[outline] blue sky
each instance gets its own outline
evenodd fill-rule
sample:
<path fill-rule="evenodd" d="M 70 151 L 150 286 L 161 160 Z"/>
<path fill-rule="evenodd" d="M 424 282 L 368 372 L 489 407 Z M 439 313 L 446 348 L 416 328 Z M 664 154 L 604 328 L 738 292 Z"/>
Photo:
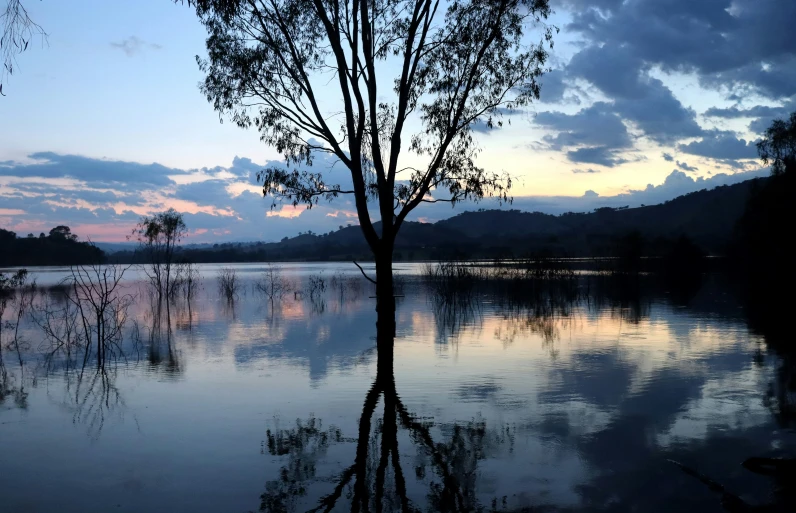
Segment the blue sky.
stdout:
<path fill-rule="evenodd" d="M 16 72 L 4 85 L 5 98 L 0 98 L 0 226 L 22 233 L 48 231 L 53 225 L 67 223 L 81 236 L 99 240 L 122 240 L 140 215 L 173 205 L 186 214 L 193 241 L 276 239 L 308 230 L 325 232 L 356 221 L 351 205 L 342 200 L 305 211 L 284 207 L 269 211 L 270 201 L 263 199 L 253 177 L 259 168 L 280 161 L 278 153 L 260 142 L 257 132 L 222 123 L 196 87 L 202 76 L 193 56 L 203 54 L 205 33 L 191 9 L 164 0 L 88 1 L 27 0 L 30 15 L 49 32 L 48 46 L 33 42 L 29 51 L 20 57 Z M 550 0 L 556 12 L 551 21 L 561 28 L 550 62 L 555 71 L 543 82 L 542 101 L 511 117 L 510 127 L 477 133 L 483 150 L 478 163 L 496 171 L 507 171 L 516 177 L 514 208 L 547 211 L 588 210 L 597 206 L 651 204 L 691 191 L 766 173 L 755 159 L 754 142 L 774 117 L 796 110 L 796 43 L 790 28 L 796 17 L 796 2 L 776 0 Z M 429 205 L 418 210 L 414 219 L 433 221 L 466 209 L 494 206 L 488 202 L 461 206 Z M 317 166 L 331 168 L 333 163 L 322 159 Z"/>

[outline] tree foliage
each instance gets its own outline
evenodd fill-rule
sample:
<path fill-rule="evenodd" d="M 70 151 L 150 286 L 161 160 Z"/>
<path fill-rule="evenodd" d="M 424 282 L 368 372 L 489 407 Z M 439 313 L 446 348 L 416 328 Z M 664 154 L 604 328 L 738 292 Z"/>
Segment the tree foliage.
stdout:
<path fill-rule="evenodd" d="M 29 237 L 18 237 L 15 232 L 0 228 L 0 266 L 77 265 L 98 263 L 104 261 L 105 255 L 100 249 L 87 242 L 79 242 L 77 235 L 72 233 L 70 227 L 61 225 L 50 230 L 49 236 Z"/>
<path fill-rule="evenodd" d="M 275 147 L 284 155 L 289 167 L 272 167 L 259 173 L 265 195 L 310 207 L 322 198 L 330 200 L 344 194 L 353 194 L 362 231 L 372 251 L 391 253 L 395 235 L 408 214 L 422 202 L 477 200 L 490 195 L 508 202 L 511 177 L 482 168 L 475 162 L 479 149 L 473 137 L 472 124 L 500 125 L 503 113 L 523 107 L 539 96 L 539 84 L 555 29 L 544 23 L 551 10 L 546 0 L 190 0 L 207 31 L 208 59 L 197 59 L 206 77 L 200 88 L 219 113 L 244 128 L 256 127 L 265 143 Z M 330 153 L 350 171 L 351 184 L 329 183 L 327 173 L 298 169 L 298 164 L 310 165 L 316 153 Z M 368 202 L 376 202 L 382 223 L 380 234 L 375 230 L 368 211 Z M 404 149 L 413 155 L 411 167 L 401 160 Z"/>
<path fill-rule="evenodd" d="M 784 173 L 788 168 L 796 168 L 796 112 L 793 112 L 787 120 L 778 119 L 773 121 L 770 127 L 766 130 L 764 138 L 757 143 L 757 148 L 762 162 L 767 165 L 770 163 L 772 174 L 777 175 Z"/>
<path fill-rule="evenodd" d="M 169 210 L 149 216 L 143 216 L 138 224 L 133 230 L 132 235 L 139 243 L 139 252 L 143 254 L 147 263 L 144 268 L 159 297 L 170 296 L 172 292 L 173 276 L 173 267 L 175 263 L 175 252 L 180 241 L 188 232 L 182 214 L 171 208 Z"/>
<path fill-rule="evenodd" d="M 17 56 L 28 50 L 31 41 L 38 36 L 44 41 L 47 35 L 41 26 L 34 22 L 30 17 L 21 0 L 8 0 L 5 10 L 0 15 L 0 57 L 3 67 L 0 71 L 0 95 L 6 96 L 3 92 L 3 81 L 14 73 Z"/>
<path fill-rule="evenodd" d="M 752 191 L 742 217 L 738 220 L 736 249 L 745 264 L 745 272 L 755 283 L 753 287 L 764 296 L 771 292 L 765 289 L 774 283 L 778 287 L 784 287 L 787 281 L 796 278 L 792 263 L 793 257 L 787 239 L 792 230 L 792 220 L 796 214 L 793 199 L 796 192 L 796 112 L 791 115 L 789 120 L 775 120 L 766 131 L 765 138 L 757 144 L 763 164 L 771 164 L 772 175 Z"/>
<path fill-rule="evenodd" d="M 63 225 L 59 225 L 49 231 L 49 236 L 54 239 L 58 239 L 72 241 L 78 241 L 78 236 L 71 233 L 71 229 L 67 226 Z"/>

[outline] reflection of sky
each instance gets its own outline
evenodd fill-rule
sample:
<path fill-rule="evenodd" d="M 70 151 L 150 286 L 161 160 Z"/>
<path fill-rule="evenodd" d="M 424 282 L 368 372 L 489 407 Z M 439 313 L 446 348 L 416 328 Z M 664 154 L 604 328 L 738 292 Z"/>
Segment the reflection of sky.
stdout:
<path fill-rule="evenodd" d="M 446 440 L 451 425 L 481 418 L 490 430 L 511 429 L 512 447 L 498 446 L 478 464 L 477 492 L 486 505 L 492 497 L 510 496 L 509 507 L 548 504 L 618 511 L 629 504 L 654 505 L 649 481 L 662 480 L 664 497 L 688 494 L 705 504 L 718 504 L 702 487 L 663 463 L 668 456 L 693 465 L 706 465 L 716 476 L 753 493 L 760 483 L 747 484 L 737 470 L 742 459 L 792 441 L 775 430 L 762 398 L 772 372 L 768 364 L 754 364 L 753 356 L 760 342 L 739 320 L 652 301 L 648 313 L 633 324 L 615 311 L 576 304 L 566 316 L 542 320 L 503 313 L 494 303 L 485 302 L 475 320 L 445 333 L 420 286 L 410 280 L 398 308 L 394 374 L 398 392 L 410 412 L 435 423 L 432 433 L 438 443 Z M 363 398 L 375 375 L 374 305 L 369 287 L 342 297 L 330 288 L 322 305 L 290 295 L 273 307 L 251 287 L 262 268 L 242 268 L 243 288 L 233 306 L 217 296 L 213 268 L 202 268 L 205 281 L 188 315 L 186 305 L 175 305 L 170 314 L 180 327 L 172 332 L 172 343 L 179 360 L 180 380 L 169 380 L 132 363 L 115 380 L 124 404 L 109 412 L 100 436 L 89 439 L 73 413 L 74 403 L 58 377 L 28 382 L 28 408 L 20 411 L 7 400 L 0 407 L 0 452 L 5 479 L 0 490 L 13 506 L 32 501 L 46 511 L 57 495 L 73 505 L 63 511 L 106 511 L 110 504 L 121 503 L 120 511 L 163 510 L 164 505 L 190 505 L 191 511 L 254 510 L 265 481 L 274 478 L 283 460 L 258 453 L 267 429 L 313 415 L 355 439 Z M 331 450 L 321 465 L 327 478 L 353 462 L 353 443 Z M 408 477 L 417 447 L 404 433 L 399 444 Z M 412 476 L 407 483 L 412 500 L 423 502 L 427 488 Z M 305 502 L 310 505 L 333 485 L 316 482 Z M 52 492 L 35 500 L 30 481 L 34 476 Z M 151 311 L 139 301 L 132 314 L 144 327 Z M 310 272 L 302 267 L 285 273 L 299 283 Z M 36 330 L 23 330 L 35 349 Z M 329 280 L 336 270 L 330 265 L 323 274 Z M 77 474 L 70 466 L 79 459 Z"/>

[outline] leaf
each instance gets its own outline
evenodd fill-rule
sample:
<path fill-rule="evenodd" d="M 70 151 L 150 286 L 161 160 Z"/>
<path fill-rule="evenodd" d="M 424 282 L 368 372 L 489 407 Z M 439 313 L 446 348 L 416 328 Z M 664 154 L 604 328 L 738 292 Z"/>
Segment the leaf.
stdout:
<path fill-rule="evenodd" d="M 29 43 L 29 39 L 27 42 L 26 40 L 24 47 L 22 51 L 26 51 L 27 48 Z"/>
<path fill-rule="evenodd" d="M 0 95 L 5 96 L 6 96 L 2 91 L 3 86 L 4 85 L 0 84 Z"/>

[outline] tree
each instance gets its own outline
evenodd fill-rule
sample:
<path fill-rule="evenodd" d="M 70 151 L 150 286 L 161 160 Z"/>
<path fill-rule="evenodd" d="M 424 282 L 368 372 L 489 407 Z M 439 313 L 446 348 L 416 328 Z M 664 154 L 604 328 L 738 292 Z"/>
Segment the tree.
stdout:
<path fill-rule="evenodd" d="M 133 229 L 132 236 L 136 238 L 139 243 L 139 249 L 146 260 L 145 271 L 156 290 L 159 298 L 170 297 L 172 293 L 172 268 L 175 262 L 175 252 L 177 245 L 186 234 L 187 229 L 182 214 L 172 208 L 164 212 L 158 213 L 152 216 L 143 216 L 137 226 Z"/>
<path fill-rule="evenodd" d="M 71 233 L 71 229 L 67 226 L 63 225 L 59 225 L 49 231 L 49 238 L 56 240 L 62 240 L 67 241 L 76 242 L 78 238 L 77 235 Z"/>
<path fill-rule="evenodd" d="M 764 138 L 757 143 L 758 152 L 762 161 L 766 165 L 771 164 L 771 169 L 772 175 L 778 175 L 783 173 L 790 169 L 796 169 L 796 111 L 794 111 L 787 120 L 777 119 L 773 121 L 770 127 L 766 130 Z"/>
<path fill-rule="evenodd" d="M 16 233 L 12 231 L 0 228 L 0 242 L 7 243 L 14 242 L 16 239 Z"/>
<path fill-rule="evenodd" d="M 6 8 L 0 15 L 0 24 L 2 28 L 0 34 L 0 58 L 4 67 L 0 71 L 0 95 L 5 96 L 3 92 L 3 82 L 6 77 L 13 75 L 17 56 L 27 50 L 32 39 L 37 36 L 45 40 L 47 35 L 41 27 L 31 19 L 21 0 L 8 0 Z"/>
<path fill-rule="evenodd" d="M 395 237 L 409 213 L 423 202 L 478 200 L 491 195 L 508 202 L 511 178 L 482 169 L 474 161 L 479 151 L 471 129 L 477 121 L 494 128 L 505 112 L 523 107 L 539 96 L 539 82 L 555 28 L 543 24 L 550 13 L 548 0 L 189 0 L 208 32 L 208 60 L 197 59 L 206 77 L 200 88 L 217 111 L 243 128 L 256 127 L 264 143 L 275 146 L 284 156 L 288 167 L 269 167 L 258 174 L 265 195 L 310 208 L 322 198 L 331 200 L 343 194 L 354 197 L 359 223 L 376 262 L 378 310 L 394 315 L 392 260 Z M 325 173 L 297 169 L 298 164 L 310 165 L 317 154 L 330 154 L 350 171 L 351 184 L 328 183 Z M 326 114 L 321 94 L 337 96 L 337 102 Z M 403 149 L 413 154 L 413 166 L 400 161 Z M 382 226 L 375 226 L 368 205 L 373 205 Z M 531 27 L 541 27 L 539 39 L 532 40 Z M 408 126 L 420 128 L 407 136 Z M 388 98 L 387 84 L 391 85 L 392 98 Z"/>
<path fill-rule="evenodd" d="M 793 199 L 796 192 L 796 111 L 788 121 L 775 120 L 765 133 L 765 138 L 757 144 L 763 164 L 771 164 L 772 176 L 756 182 L 743 214 L 738 222 L 737 229 L 736 251 L 744 263 L 744 269 L 755 289 L 753 293 L 756 297 L 778 296 L 769 288 L 785 286 L 786 281 L 796 279 L 791 262 L 793 258 L 787 241 L 792 230 L 792 220 L 796 214 Z"/>

